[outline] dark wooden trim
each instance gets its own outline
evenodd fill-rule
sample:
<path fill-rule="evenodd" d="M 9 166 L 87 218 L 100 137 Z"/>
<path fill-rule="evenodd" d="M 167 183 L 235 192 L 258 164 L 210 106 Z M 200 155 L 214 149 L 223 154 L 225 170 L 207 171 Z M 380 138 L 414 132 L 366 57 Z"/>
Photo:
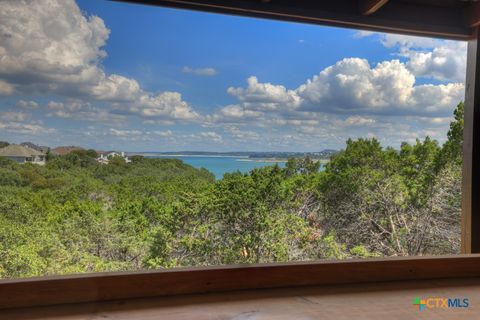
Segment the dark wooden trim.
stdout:
<path fill-rule="evenodd" d="M 465 18 L 467 26 L 474 27 L 476 27 L 480 25 L 480 2 L 475 2 L 465 8 Z"/>
<path fill-rule="evenodd" d="M 359 9 L 361 14 L 364 15 L 369 15 L 374 13 L 377 11 L 389 1 L 387 0 L 359 0 Z"/>
<path fill-rule="evenodd" d="M 342 27 L 355 28 L 374 31 L 438 37 L 460 40 L 466 40 L 473 37 L 473 29 L 469 27 L 465 21 L 465 14 L 464 7 L 458 6 L 449 7 L 426 5 L 400 1 L 390 1 L 374 14 L 370 15 L 362 15 L 358 9 L 358 0 L 341 0 L 329 1 L 307 0 L 301 1 L 301 6 L 299 0 L 278 0 L 267 2 L 256 0 L 203 0 L 199 1 L 187 0 L 113 0 L 118 1 L 203 11 L 210 12 L 255 17 Z"/>
<path fill-rule="evenodd" d="M 403 280 L 480 277 L 480 255 L 460 255 L 452 256 L 397 258 L 311 262 L 213 267 L 174 269 L 159 271 L 87 274 L 83 275 L 46 277 L 41 278 L 0 281 L 0 308 L 8 308 L 114 300 L 147 297 L 254 289 L 374 282 Z"/>
<path fill-rule="evenodd" d="M 479 42 L 480 33 L 477 32 L 475 39 L 470 40 L 468 44 L 466 85 L 465 102 L 464 127 L 463 162 L 462 201 L 462 253 L 480 253 L 480 53 Z"/>

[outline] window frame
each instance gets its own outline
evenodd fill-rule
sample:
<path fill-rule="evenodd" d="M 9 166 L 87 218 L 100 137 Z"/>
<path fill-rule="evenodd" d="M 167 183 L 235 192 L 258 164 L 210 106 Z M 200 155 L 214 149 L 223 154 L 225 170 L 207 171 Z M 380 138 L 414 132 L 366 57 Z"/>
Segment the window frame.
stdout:
<path fill-rule="evenodd" d="M 284 8 L 278 5 L 265 7 L 269 0 L 252 2 L 234 0 L 226 1 L 208 0 L 195 2 L 179 0 L 136 1 L 126 0 L 131 2 L 152 4 L 214 12 L 235 14 L 325 25 L 359 28 L 383 32 L 392 32 L 413 35 L 436 36 L 459 40 L 468 40 L 467 68 L 465 106 L 462 181 L 462 210 L 461 255 L 411 257 L 393 257 L 373 259 L 275 263 L 256 265 L 239 265 L 183 268 L 149 271 L 99 273 L 6 280 L 0 280 L 0 308 L 21 307 L 148 297 L 252 289 L 324 285 L 386 281 L 452 278 L 465 277 L 480 277 L 480 200 L 480 167 L 480 41 L 478 29 L 456 25 L 438 25 L 439 15 L 435 12 L 419 18 L 416 24 L 379 18 L 359 17 L 347 14 L 307 10 L 295 6 Z M 317 2 L 321 7 L 325 2 Z"/>
<path fill-rule="evenodd" d="M 461 252 L 465 254 L 476 253 L 480 253 L 480 156 L 480 33 L 477 27 L 474 32 L 474 37 L 468 42 L 467 57 L 467 67 L 465 87 L 464 120 L 464 132 L 462 174 L 462 203 L 461 226 Z"/>

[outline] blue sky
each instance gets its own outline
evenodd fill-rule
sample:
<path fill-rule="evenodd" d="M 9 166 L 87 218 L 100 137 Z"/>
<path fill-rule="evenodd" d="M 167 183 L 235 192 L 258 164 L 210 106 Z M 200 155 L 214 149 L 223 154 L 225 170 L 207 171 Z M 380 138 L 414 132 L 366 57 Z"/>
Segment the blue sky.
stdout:
<path fill-rule="evenodd" d="M 376 137 L 385 145 L 397 146 L 403 141 L 411 142 L 428 135 L 443 142 L 455 104 L 463 99 L 466 51 L 466 43 L 366 32 L 362 31 L 195 12 L 105 1 L 40 1 L 29 3 L 21 1 L 8 1 L 0 3 L 0 139 L 14 142 L 31 141 L 52 146 L 69 145 L 132 151 L 202 150 L 209 151 L 249 150 L 314 151 L 329 148 L 341 149 L 348 137 Z"/>

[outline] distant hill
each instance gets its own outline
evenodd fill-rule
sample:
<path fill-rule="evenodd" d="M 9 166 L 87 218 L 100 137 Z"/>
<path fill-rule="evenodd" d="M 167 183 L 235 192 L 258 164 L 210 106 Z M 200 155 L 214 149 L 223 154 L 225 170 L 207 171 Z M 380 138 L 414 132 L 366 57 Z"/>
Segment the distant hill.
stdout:
<path fill-rule="evenodd" d="M 63 156 L 68 154 L 73 151 L 80 150 L 85 150 L 84 148 L 77 146 L 62 146 L 52 149 L 51 151 L 53 154 Z"/>
<path fill-rule="evenodd" d="M 38 151 L 39 151 L 45 154 L 49 152 L 47 151 L 50 151 L 50 148 L 47 146 L 40 146 L 35 144 L 31 142 L 23 142 L 19 144 L 21 145 Z"/>

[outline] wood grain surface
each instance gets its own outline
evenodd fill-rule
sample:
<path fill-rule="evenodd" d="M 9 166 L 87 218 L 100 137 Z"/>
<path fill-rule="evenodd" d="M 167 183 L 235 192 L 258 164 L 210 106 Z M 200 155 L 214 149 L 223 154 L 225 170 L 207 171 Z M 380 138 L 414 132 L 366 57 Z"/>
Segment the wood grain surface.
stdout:
<path fill-rule="evenodd" d="M 468 255 L 371 259 L 267 264 L 174 269 L 141 272 L 105 273 L 0 281 L 0 308 L 6 308 L 125 299 L 162 296 L 255 289 L 308 286 L 388 281 L 472 277 L 480 277 L 480 254 Z"/>
<path fill-rule="evenodd" d="M 115 319 L 120 320 L 156 320 L 160 319 L 237 320 L 284 319 L 292 320 L 313 319 L 329 319 L 333 320 L 350 319 L 392 320 L 399 319 L 480 319 L 480 278 L 462 279 L 409 281 L 316 287 L 237 291 L 235 292 L 124 300 L 108 302 L 3 310 L 0 314 L 0 320 L 60 319 L 73 320 Z M 413 303 L 414 297 L 468 297 L 470 301 L 470 308 L 446 309 L 429 309 L 421 311 Z"/>

